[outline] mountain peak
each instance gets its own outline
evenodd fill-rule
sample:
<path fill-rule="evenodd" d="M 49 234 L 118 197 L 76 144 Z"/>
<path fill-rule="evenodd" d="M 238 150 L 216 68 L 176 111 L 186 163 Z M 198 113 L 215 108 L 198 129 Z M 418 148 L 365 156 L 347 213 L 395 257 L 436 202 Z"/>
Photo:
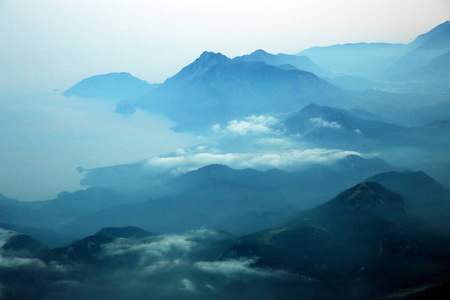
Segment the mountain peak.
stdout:
<path fill-rule="evenodd" d="M 429 31 L 428 32 L 418 36 L 410 45 L 416 48 L 420 47 L 427 43 L 432 42 L 436 43 L 436 40 L 438 40 L 442 39 L 447 40 L 450 36 L 450 21 L 447 20 Z"/>
<path fill-rule="evenodd" d="M 215 53 L 215 52 L 208 51 L 204 51 L 193 63 L 194 64 L 208 64 L 208 67 L 212 67 L 214 65 L 221 64 L 225 64 L 231 62 L 231 59 L 230 59 L 221 53 L 219 52 Z"/>
<path fill-rule="evenodd" d="M 102 229 L 94 235 L 98 236 L 102 236 L 110 238 L 142 238 L 147 237 L 152 235 L 152 234 L 138 227 L 132 226 L 129 226 L 125 227 L 107 227 Z"/>
<path fill-rule="evenodd" d="M 230 65 L 234 62 L 231 59 L 219 52 L 217 53 L 209 51 L 204 51 L 194 62 L 185 67 L 178 73 L 174 76 L 166 80 L 166 83 L 175 84 L 181 85 L 186 84 L 190 81 L 206 73 L 212 68 L 217 65 Z"/>
<path fill-rule="evenodd" d="M 259 50 L 256 50 L 249 55 L 251 56 L 262 57 L 266 56 L 264 57 L 270 57 L 274 56 L 274 55 L 267 52 L 261 49 L 257 49 Z"/>
<path fill-rule="evenodd" d="M 336 212 L 340 211 L 344 213 L 367 212 L 373 213 L 377 215 L 387 216 L 398 215 L 403 215 L 406 213 L 404 203 L 401 196 L 387 189 L 377 182 L 363 182 L 343 192 L 329 202 L 319 207 L 321 209 L 325 208 L 330 209 Z"/>
<path fill-rule="evenodd" d="M 125 99 L 129 98 L 133 99 L 144 94 L 153 86 L 147 82 L 136 77 L 126 72 L 114 72 L 105 74 L 97 75 L 84 79 L 62 93 L 65 96 L 75 96 L 87 98 L 102 98 Z"/>

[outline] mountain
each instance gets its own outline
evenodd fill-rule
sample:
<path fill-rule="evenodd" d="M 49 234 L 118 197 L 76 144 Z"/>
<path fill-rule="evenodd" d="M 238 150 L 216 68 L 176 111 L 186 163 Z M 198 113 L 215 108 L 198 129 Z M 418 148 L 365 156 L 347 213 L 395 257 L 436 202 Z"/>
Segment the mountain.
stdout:
<path fill-rule="evenodd" d="M 427 48 L 431 48 L 431 47 L 435 48 L 439 47 L 444 48 L 448 47 L 450 45 L 450 41 L 445 38 L 450 36 L 450 21 L 445 21 L 445 22 L 437 26 L 428 32 L 424 34 L 418 36 L 410 45 L 416 48 L 423 47 Z"/>
<path fill-rule="evenodd" d="M 124 239 L 141 240 L 153 236 L 150 233 L 140 228 L 132 226 L 128 226 L 126 227 L 116 227 L 104 228 L 95 234 L 83 238 L 64 247 L 52 249 L 51 253 L 47 253 L 48 257 L 45 258 L 48 260 L 55 260 L 68 263 L 108 264 L 112 264 L 113 265 L 119 263 L 103 258 L 104 247 L 112 242 L 116 239 Z"/>
<path fill-rule="evenodd" d="M 152 234 L 138 227 L 130 226 L 126 226 L 128 227 L 109 227 L 101 229 L 101 230 L 94 235 L 99 236 L 101 236 L 113 238 L 143 238 L 147 237 L 152 236 Z"/>
<path fill-rule="evenodd" d="M 450 82 L 450 51 L 444 54 L 437 57 L 433 59 L 425 65 L 419 68 L 405 73 L 394 78 L 394 79 L 404 81 L 418 81 L 434 83 L 443 84 L 448 86 Z"/>
<path fill-rule="evenodd" d="M 350 155 L 327 166 L 313 165 L 291 172 L 274 169 L 266 171 L 260 171 L 252 169 L 236 170 L 224 165 L 209 165 L 184 174 L 163 183 L 164 190 L 168 192 L 164 195 L 144 202 L 115 206 L 74 219 L 60 228 L 61 233 L 78 236 L 82 236 L 95 229 L 110 226 L 117 227 L 131 225 L 140 227 L 151 232 L 164 233 L 175 233 L 204 226 L 218 230 L 225 230 L 233 234 L 247 233 L 282 223 L 291 217 L 293 212 L 310 208 L 322 203 L 334 194 L 374 174 L 396 169 L 379 158 L 366 158 Z M 328 182 L 327 187 L 323 188 L 323 182 Z"/>
<path fill-rule="evenodd" d="M 341 193 L 330 201 L 313 209 L 300 213 L 298 217 L 277 228 L 266 230 L 239 238 L 234 246 L 222 254 L 222 260 L 256 257 L 260 258 L 254 263 L 255 267 L 287 270 L 316 282 L 325 287 L 333 287 L 336 292 L 335 299 L 365 299 L 369 298 L 378 299 L 384 294 L 400 289 L 435 281 L 449 274 L 445 251 L 448 251 L 449 240 L 443 240 L 436 235 L 425 233 L 412 228 L 405 204 L 401 196 L 374 182 L 363 182 Z"/>
<path fill-rule="evenodd" d="M 317 63 L 321 67 L 329 71 L 357 77 L 375 77 L 384 71 L 386 67 L 391 65 L 397 61 L 397 59 L 407 53 L 410 49 L 409 45 L 399 44 L 377 43 L 355 43 L 351 44 L 334 45 L 326 47 L 315 47 L 304 50 L 298 53 L 299 56 L 307 56 Z"/>
<path fill-rule="evenodd" d="M 346 91 L 361 91 L 371 89 L 376 89 L 381 88 L 384 86 L 378 82 L 364 78 L 355 76 L 345 75 L 339 75 L 341 76 L 336 76 L 332 78 L 328 78 L 328 81 L 338 87 Z"/>
<path fill-rule="evenodd" d="M 410 214 L 426 221 L 432 228 L 437 229 L 447 234 L 450 234 L 450 227 L 448 224 L 448 217 L 450 214 L 450 192 L 434 179 L 421 171 L 413 172 L 408 171 L 403 173 L 397 172 L 389 172 L 378 174 L 366 180 L 377 182 L 402 195 L 409 210 Z"/>
<path fill-rule="evenodd" d="M 418 37 L 409 46 L 413 49 L 397 60 L 398 61 L 390 68 L 389 72 L 400 74 L 419 68 L 428 64 L 433 59 L 450 51 L 450 22 L 448 20 L 434 28 L 430 31 Z"/>
<path fill-rule="evenodd" d="M 84 190 L 80 190 L 72 193 L 64 192 L 59 193 L 56 199 L 42 201 L 24 202 L 14 201 L 10 199 L 3 201 L 3 205 L 0 204 L 0 227 L 21 232 L 43 241 L 52 246 L 59 245 L 73 238 L 72 236 L 62 234 L 57 231 L 60 226 L 70 221 L 85 215 L 119 204 L 138 202 L 142 201 L 149 196 L 144 193 L 135 193 L 131 192 L 125 193 L 107 189 L 94 187 Z"/>
<path fill-rule="evenodd" d="M 326 78 L 332 76 L 333 74 L 324 70 L 319 67 L 312 61 L 308 57 L 304 56 L 300 56 L 284 54 L 281 53 L 276 55 L 270 54 L 265 51 L 260 49 L 255 51 L 252 53 L 247 55 L 235 57 L 233 60 L 237 62 L 262 62 L 266 64 L 280 67 L 289 65 L 301 70 L 313 73 L 318 76 L 322 78 Z"/>
<path fill-rule="evenodd" d="M 87 98 L 106 98 L 119 99 L 134 100 L 149 91 L 157 87 L 159 85 L 152 85 L 143 80 L 139 79 L 128 73 L 111 73 L 93 76 L 82 80 L 64 92 L 63 95 L 68 97 L 73 96 Z"/>
<path fill-rule="evenodd" d="M 378 144 L 390 143 L 395 142 L 395 135 L 405 130 L 400 126 L 382 122 L 360 119 L 344 110 L 315 104 L 310 104 L 299 111 L 293 114 L 283 121 L 288 134 L 295 135 L 300 134 L 301 138 L 320 146 L 335 147 L 346 149 L 370 149 Z"/>
<path fill-rule="evenodd" d="M 335 103 L 344 99 L 346 93 L 311 73 L 295 69 L 286 69 L 268 65 L 261 62 L 238 62 L 230 59 L 220 53 L 204 52 L 201 56 L 174 76 L 168 79 L 156 90 L 149 93 L 138 101 L 137 106 L 150 111 L 160 111 L 174 121 L 182 123 L 201 123 L 211 125 L 232 119 L 257 114 L 271 112 L 285 112 L 296 109 L 314 100 L 320 103 Z"/>
<path fill-rule="evenodd" d="M 29 258 L 34 257 L 38 255 L 48 248 L 47 246 L 40 242 L 25 234 L 24 234 L 9 230 L 0 229 L 0 253 L 2 260 L 6 261 L 9 259 L 6 257 L 12 257 Z"/>
<path fill-rule="evenodd" d="M 297 55 L 309 57 L 321 67 L 329 71 L 353 76 L 354 78 L 345 77 L 334 82 L 339 86 L 353 90 L 361 83 L 363 87 L 368 87 L 372 88 L 380 86 L 381 82 L 364 82 L 360 77 L 372 79 L 391 77 L 395 74 L 401 74 L 416 69 L 425 65 L 433 59 L 450 51 L 450 22 L 447 21 L 428 32 L 419 36 L 411 43 L 407 45 L 403 44 L 373 43 L 362 43 L 335 45 L 324 47 L 314 47 L 301 51 Z"/>
<path fill-rule="evenodd" d="M 90 170 L 81 183 L 94 187 L 113 189 L 126 193 L 133 191 L 141 191 L 150 198 L 158 198 L 165 196 L 179 194 L 209 179 L 219 179 L 238 184 L 264 188 L 268 187 L 276 189 L 283 193 L 287 200 L 300 209 L 309 208 L 326 199 L 343 189 L 377 173 L 389 171 L 399 170 L 379 158 L 364 158 L 351 155 L 330 165 L 322 165 L 318 164 L 308 165 L 298 170 L 291 172 L 275 169 L 264 171 L 258 171 L 250 168 L 241 170 L 233 169 L 224 165 L 208 165 L 175 177 L 165 174 L 153 176 L 147 167 L 145 169 L 145 163 L 113 166 Z M 337 178 L 330 181 L 329 189 L 320 189 L 321 183 L 324 178 Z M 165 173 L 171 173 L 170 169 Z M 302 199 L 301 203 L 297 199 Z"/>
<path fill-rule="evenodd" d="M 159 233 L 178 233 L 197 228 L 206 227 L 240 234 L 251 232 L 260 228 L 267 228 L 286 220 L 292 214 L 292 207 L 286 203 L 282 194 L 275 189 L 267 187 L 254 187 L 241 182 L 237 183 L 219 179 L 211 178 L 192 186 L 176 195 L 158 198 L 139 203 L 115 206 L 79 218 L 69 222 L 60 228 L 61 233 L 77 236 L 84 236 L 90 231 L 104 227 L 137 226 L 149 231 Z"/>
<path fill-rule="evenodd" d="M 26 206 L 35 211 L 39 215 L 45 214 L 47 216 L 41 226 L 45 225 L 46 228 L 54 229 L 71 220 L 90 213 L 104 209 L 111 206 L 126 203 L 142 201 L 145 196 L 134 193 L 122 193 L 114 190 L 95 187 L 77 191 L 71 193 L 65 192 L 59 193 L 57 198 L 51 200 L 30 202 Z M 33 226 L 39 226 L 37 223 Z"/>
<path fill-rule="evenodd" d="M 13 231 L 29 236 L 34 239 L 41 242 L 50 247 L 57 247 L 66 244 L 72 240 L 71 238 L 62 235 L 53 230 L 45 229 L 34 227 L 21 225 L 4 223 L 0 223 L 0 228 L 6 230 Z"/>

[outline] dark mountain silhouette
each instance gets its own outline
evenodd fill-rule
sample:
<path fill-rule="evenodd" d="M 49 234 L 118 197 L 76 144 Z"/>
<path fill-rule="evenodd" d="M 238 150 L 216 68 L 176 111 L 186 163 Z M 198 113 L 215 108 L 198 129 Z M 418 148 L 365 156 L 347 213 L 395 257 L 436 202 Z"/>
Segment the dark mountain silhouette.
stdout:
<path fill-rule="evenodd" d="M 322 78 L 326 78 L 332 76 L 333 74 L 324 70 L 319 67 L 312 61 L 308 57 L 304 56 L 290 55 L 281 53 L 276 55 L 271 54 L 263 50 L 259 49 L 248 55 L 239 56 L 232 59 L 237 62 L 262 62 L 268 65 L 277 66 L 281 68 L 290 69 L 286 66 L 292 66 L 297 69 L 313 73 L 318 76 Z"/>
<path fill-rule="evenodd" d="M 108 73 L 108 74 L 92 76 L 92 77 L 84 79 L 67 90 L 62 94 L 65 96 L 74 96 L 86 98 L 105 98 L 122 99 L 133 100 L 158 86 L 159 85 L 152 85 L 127 73 Z"/>
<path fill-rule="evenodd" d="M 24 234 L 50 247 L 56 247 L 61 246 L 69 242 L 74 239 L 62 235 L 53 230 L 45 229 L 41 228 L 21 225 L 4 223 L 0 223 L 0 228 L 3 229 L 13 231 Z"/>
<path fill-rule="evenodd" d="M 12 255 L 22 257 L 34 257 L 39 254 L 43 251 L 47 249 L 47 246 L 31 237 L 27 235 L 18 233 L 11 236 L 5 243 L 1 248 L 3 251 L 3 255 L 7 254 L 8 255 Z"/>
<path fill-rule="evenodd" d="M 101 229 L 101 230 L 94 235 L 99 236 L 101 236 L 113 238 L 143 238 L 148 237 L 154 235 L 138 227 L 132 226 L 128 226 L 126 227 L 109 227 Z"/>
<path fill-rule="evenodd" d="M 332 200 L 313 209 L 303 212 L 296 218 L 280 227 L 260 232 L 239 238 L 236 244 L 222 255 L 222 259 L 249 257 L 260 257 L 254 266 L 288 270 L 316 281 L 326 286 L 333 286 L 338 291 L 337 298 L 344 295 L 346 299 L 355 299 L 366 298 L 368 294 L 375 298 L 396 289 L 421 284 L 426 280 L 439 280 L 432 271 L 439 269 L 441 264 L 448 266 L 442 246 L 448 247 L 449 243 L 436 235 L 431 238 L 426 238 L 430 234 L 412 228 L 402 197 L 375 182 L 363 182 L 341 193 Z"/>
<path fill-rule="evenodd" d="M 270 112 L 284 112 L 296 109 L 314 100 L 320 103 L 335 103 L 340 101 L 345 97 L 345 93 L 327 82 L 308 72 L 292 69 L 285 70 L 259 62 L 246 63 L 234 61 L 219 53 L 205 52 L 191 64 L 182 69 L 178 74 L 166 80 L 162 86 L 153 92 L 149 93 L 138 102 L 138 107 L 152 111 L 161 111 L 171 119 L 178 122 L 187 123 L 194 123 L 215 124 L 219 122 L 255 114 Z"/>
<path fill-rule="evenodd" d="M 369 178 L 367 180 L 378 182 L 391 190 L 396 192 L 402 195 L 411 215 L 424 220 L 432 227 L 450 235 L 450 227 L 448 224 L 448 217 L 450 214 L 450 192 L 434 179 L 421 171 L 415 172 L 408 171 L 403 173 L 397 172 L 392 172 L 382 173 Z"/>
<path fill-rule="evenodd" d="M 132 226 L 128 226 L 124 227 L 114 227 L 104 228 L 97 232 L 96 234 L 88 236 L 72 243 L 67 246 L 51 250 L 47 255 L 46 260 L 56 260 L 67 263 L 77 263 L 100 264 L 104 264 L 112 266 L 123 263 L 122 261 L 113 261 L 103 256 L 104 249 L 103 246 L 112 242 L 117 238 L 138 240 L 152 236 L 152 234 L 138 227 Z"/>

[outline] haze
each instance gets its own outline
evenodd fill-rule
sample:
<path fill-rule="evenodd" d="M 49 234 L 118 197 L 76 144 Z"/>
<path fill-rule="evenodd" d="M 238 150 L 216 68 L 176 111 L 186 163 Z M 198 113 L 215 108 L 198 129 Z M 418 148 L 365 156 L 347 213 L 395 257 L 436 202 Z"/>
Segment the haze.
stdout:
<path fill-rule="evenodd" d="M 89 1 L 1 0 L 0 5 L 0 60 L 2 64 L 0 71 L 0 89 L 4 91 L 50 91 L 54 89 L 66 89 L 79 80 L 94 75 L 117 71 L 125 71 L 152 83 L 161 83 L 192 61 L 205 50 L 221 52 L 230 57 L 246 54 L 261 48 L 271 53 L 296 53 L 309 47 L 354 42 L 378 42 L 409 43 L 420 33 L 425 32 L 446 20 L 450 14 L 450 3 L 446 0 L 380 0 L 358 1 L 354 0 L 336 1 L 331 0 L 305 1 L 286 0 L 276 1 L 181 1 L 177 0 L 153 1 L 132 1 L 109 0 Z"/>

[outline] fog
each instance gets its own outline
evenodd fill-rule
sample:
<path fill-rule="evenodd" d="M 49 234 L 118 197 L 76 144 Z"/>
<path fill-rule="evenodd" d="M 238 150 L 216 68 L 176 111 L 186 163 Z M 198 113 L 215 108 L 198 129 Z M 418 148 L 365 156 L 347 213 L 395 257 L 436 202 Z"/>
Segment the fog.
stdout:
<path fill-rule="evenodd" d="M 79 167 L 90 168 L 134 162 L 154 155 L 171 151 L 175 149 L 193 145 L 199 142 L 198 138 L 191 134 L 177 134 L 169 130 L 174 124 L 162 116 L 139 112 L 130 117 L 113 113 L 116 101 L 70 98 L 62 97 L 59 92 L 42 94 L 13 94 L 1 96 L 2 106 L 0 113 L 0 151 L 0 187 L 1 193 L 24 201 L 52 199 L 61 191 L 74 191 L 81 188 L 79 181 L 84 177 L 75 170 Z"/>
<path fill-rule="evenodd" d="M 0 299 L 166 299 L 346 299 L 435 299 L 428 296 L 450 290 L 450 156 L 450 21 L 446 21 L 450 7 L 446 1 L 284 1 L 275 4 L 270 1 L 127 1 L 68 2 L 0 0 L 0 60 L 4 62 L 0 75 Z"/>

